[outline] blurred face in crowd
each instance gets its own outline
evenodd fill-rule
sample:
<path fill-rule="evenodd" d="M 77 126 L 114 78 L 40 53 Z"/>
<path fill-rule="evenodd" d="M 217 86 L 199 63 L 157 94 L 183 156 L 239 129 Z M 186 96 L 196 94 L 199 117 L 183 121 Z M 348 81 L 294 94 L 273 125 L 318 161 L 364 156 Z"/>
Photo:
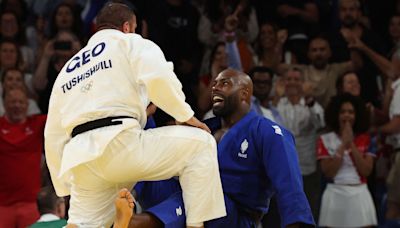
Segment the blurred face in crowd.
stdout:
<path fill-rule="evenodd" d="M 2 67 L 6 69 L 13 67 L 16 67 L 18 59 L 18 50 L 14 43 L 5 42 L 0 45 L 0 62 Z"/>
<path fill-rule="evenodd" d="M 309 45 L 308 53 L 308 57 L 313 66 L 318 69 L 324 69 L 328 63 L 331 56 L 331 50 L 328 42 L 324 39 L 320 38 L 316 38 L 311 41 Z"/>
<path fill-rule="evenodd" d="M 357 0 L 340 0 L 339 16 L 340 20 L 345 27 L 354 27 L 358 22 L 361 16 L 359 1 Z"/>
<path fill-rule="evenodd" d="M 38 16 L 36 20 L 35 27 L 38 32 L 44 32 L 47 25 L 47 20 L 46 18 L 42 16 Z"/>
<path fill-rule="evenodd" d="M 238 82 L 238 76 L 233 71 L 228 69 L 221 72 L 213 82 L 212 91 L 212 99 L 213 107 L 212 105 L 213 113 L 217 116 L 225 117 L 231 115 L 232 115 L 239 106 L 240 100 L 240 91 L 242 87 Z"/>
<path fill-rule="evenodd" d="M 4 102 L 5 114 L 8 120 L 13 123 L 21 123 L 25 121 L 27 116 L 28 104 L 28 99 L 26 93 L 21 89 L 14 89 L 10 90 L 5 93 Z"/>
<path fill-rule="evenodd" d="M 23 0 L 5 0 L 1 1 L 4 3 L 4 9 L 7 10 L 11 10 L 17 14 L 19 16 L 17 17 L 22 17 L 24 12 L 23 7 Z"/>
<path fill-rule="evenodd" d="M 1 34 L 5 37 L 10 38 L 14 38 L 18 32 L 18 24 L 17 19 L 14 14 L 10 13 L 6 13 L 1 16 Z"/>
<path fill-rule="evenodd" d="M 339 123 L 340 129 L 344 129 L 342 128 L 344 127 L 346 122 L 350 122 L 350 126 L 354 126 L 355 120 L 355 109 L 353 105 L 349 102 L 346 102 L 342 104 L 339 113 Z"/>
<path fill-rule="evenodd" d="M 389 33 L 393 41 L 396 42 L 400 40 L 400 16 L 398 16 L 396 15 L 391 18 L 389 26 Z"/>
<path fill-rule="evenodd" d="M 67 6 L 60 6 L 57 10 L 55 17 L 55 21 L 56 27 L 60 30 L 68 30 L 72 28 L 73 24 L 74 16 L 73 18 L 73 13 L 69 7 Z"/>
<path fill-rule="evenodd" d="M 277 35 L 275 30 L 272 25 L 268 24 L 263 24 L 260 30 L 260 35 L 259 40 L 260 38 L 260 43 L 263 49 L 269 49 L 274 48 L 277 41 Z"/>
<path fill-rule="evenodd" d="M 285 88 L 286 96 L 289 96 L 298 95 L 302 93 L 303 76 L 301 72 L 296 70 L 289 70 L 285 75 Z"/>
<path fill-rule="evenodd" d="M 18 70 L 8 70 L 6 74 L 4 75 L 3 84 L 4 91 L 7 90 L 18 88 L 25 88 L 24 79 L 22 72 Z"/>
<path fill-rule="evenodd" d="M 260 100 L 264 100 L 264 99 L 268 98 L 271 90 L 272 84 L 272 78 L 274 77 L 267 72 L 255 72 L 252 78 L 254 90 L 254 96 Z"/>
<path fill-rule="evenodd" d="M 354 96 L 360 96 L 360 84 L 357 75 L 354 73 L 348 73 L 350 74 L 346 74 L 343 78 L 343 92 L 345 93 L 349 93 Z"/>
<path fill-rule="evenodd" d="M 214 56 L 213 64 L 216 64 L 224 68 L 228 67 L 227 66 L 227 56 L 225 48 L 225 45 L 219 45 L 217 48 L 217 49 Z"/>

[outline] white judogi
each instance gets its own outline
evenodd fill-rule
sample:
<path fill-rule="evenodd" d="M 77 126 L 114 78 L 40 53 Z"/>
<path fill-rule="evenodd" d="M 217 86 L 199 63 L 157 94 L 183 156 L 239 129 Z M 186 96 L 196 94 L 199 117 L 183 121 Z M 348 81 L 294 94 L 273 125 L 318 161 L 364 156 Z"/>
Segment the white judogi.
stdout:
<path fill-rule="evenodd" d="M 132 187 L 135 182 L 145 180 L 160 180 L 179 175 L 186 209 L 188 226 L 226 215 L 218 167 L 215 141 L 211 135 L 202 130 L 193 127 L 177 126 L 166 127 L 143 131 L 147 118 L 145 110 L 150 101 L 182 123 L 193 116 L 193 112 L 186 102 L 179 82 L 172 70 L 172 64 L 167 62 L 158 46 L 136 34 L 125 34 L 117 30 L 108 29 L 97 32 L 89 41 L 87 45 L 68 62 L 61 71 L 54 85 L 50 101 L 48 117 L 45 132 L 45 146 L 47 162 L 56 191 L 59 196 L 71 195 L 69 223 L 74 223 L 86 227 L 94 227 L 109 226 L 113 220 L 114 210 L 113 201 L 121 187 Z M 121 115 L 134 117 L 136 119 L 120 119 L 124 124 L 103 127 L 88 131 L 71 138 L 70 134 L 77 125 L 101 118 Z"/>

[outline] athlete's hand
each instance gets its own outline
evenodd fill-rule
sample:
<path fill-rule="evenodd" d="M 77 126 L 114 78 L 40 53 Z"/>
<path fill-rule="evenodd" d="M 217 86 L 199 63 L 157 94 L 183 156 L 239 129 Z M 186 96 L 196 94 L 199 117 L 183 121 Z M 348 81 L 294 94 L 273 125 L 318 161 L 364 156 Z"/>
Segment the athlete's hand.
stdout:
<path fill-rule="evenodd" d="M 211 131 L 206 124 L 205 124 L 200 121 L 195 117 L 194 116 L 192 117 L 187 121 L 182 123 L 183 122 L 180 122 L 176 121 L 177 124 L 183 125 L 187 125 L 199 128 L 204 130 L 208 132 L 209 133 L 211 133 Z"/>
<path fill-rule="evenodd" d="M 44 58 L 48 58 L 49 59 L 53 56 L 55 52 L 54 47 L 54 40 L 49 40 L 46 44 L 44 48 L 43 55 Z"/>

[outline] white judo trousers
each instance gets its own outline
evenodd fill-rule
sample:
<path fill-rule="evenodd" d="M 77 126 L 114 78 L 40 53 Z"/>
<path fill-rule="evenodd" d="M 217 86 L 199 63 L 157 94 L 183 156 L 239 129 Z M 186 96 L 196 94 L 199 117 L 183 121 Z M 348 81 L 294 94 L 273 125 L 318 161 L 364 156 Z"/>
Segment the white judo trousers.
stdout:
<path fill-rule="evenodd" d="M 92 161 L 80 165 L 72 169 L 71 206 L 69 212 L 69 222 L 84 227 L 109 227 L 114 219 L 115 208 L 113 206 L 113 202 L 119 190 L 123 187 L 131 188 L 135 182 L 146 180 L 158 180 L 167 179 L 174 176 L 179 176 L 179 180 L 182 187 L 188 225 L 199 223 L 218 216 L 222 217 L 225 213 L 224 203 L 220 200 L 223 196 L 219 174 L 215 140 L 211 135 L 200 129 L 184 126 L 172 126 L 146 130 L 141 130 L 135 120 L 124 119 L 124 125 L 135 125 L 118 134 L 107 146 L 102 156 Z M 83 150 L 81 140 L 85 140 L 92 135 L 107 131 L 107 128 L 115 128 L 119 126 L 110 126 L 77 135 L 70 143 L 74 144 L 65 149 Z"/>
<path fill-rule="evenodd" d="M 113 202 L 119 190 L 123 187 L 131 188 L 137 181 L 166 179 L 179 175 L 187 217 L 187 225 L 197 225 L 204 221 L 226 216 L 224 200 L 218 167 L 215 139 L 208 133 L 195 127 L 175 126 L 143 130 L 147 119 L 146 107 L 151 102 L 179 121 L 184 123 L 195 114 L 185 100 L 181 84 L 173 72 L 172 64 L 168 63 L 157 45 L 135 34 L 125 34 L 115 29 L 106 29 L 98 32 L 91 37 L 87 45 L 68 61 L 59 74 L 53 87 L 45 130 L 45 150 L 47 163 L 56 192 L 60 196 L 71 195 L 68 223 L 74 223 L 82 227 L 109 227 L 113 219 L 115 211 Z M 113 120 L 124 122 L 119 125 L 106 126 L 87 131 L 72 137 L 71 133 L 76 126 L 107 117 L 128 116 L 133 118 Z"/>

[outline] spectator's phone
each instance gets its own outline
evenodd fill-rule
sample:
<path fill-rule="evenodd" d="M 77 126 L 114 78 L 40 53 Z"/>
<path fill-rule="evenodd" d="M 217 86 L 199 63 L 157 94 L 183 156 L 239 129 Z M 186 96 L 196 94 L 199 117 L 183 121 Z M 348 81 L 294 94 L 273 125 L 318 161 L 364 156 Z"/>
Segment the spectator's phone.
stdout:
<path fill-rule="evenodd" d="M 57 50 L 71 50 L 72 48 L 72 43 L 69 41 L 58 41 L 54 42 L 54 49 Z"/>

